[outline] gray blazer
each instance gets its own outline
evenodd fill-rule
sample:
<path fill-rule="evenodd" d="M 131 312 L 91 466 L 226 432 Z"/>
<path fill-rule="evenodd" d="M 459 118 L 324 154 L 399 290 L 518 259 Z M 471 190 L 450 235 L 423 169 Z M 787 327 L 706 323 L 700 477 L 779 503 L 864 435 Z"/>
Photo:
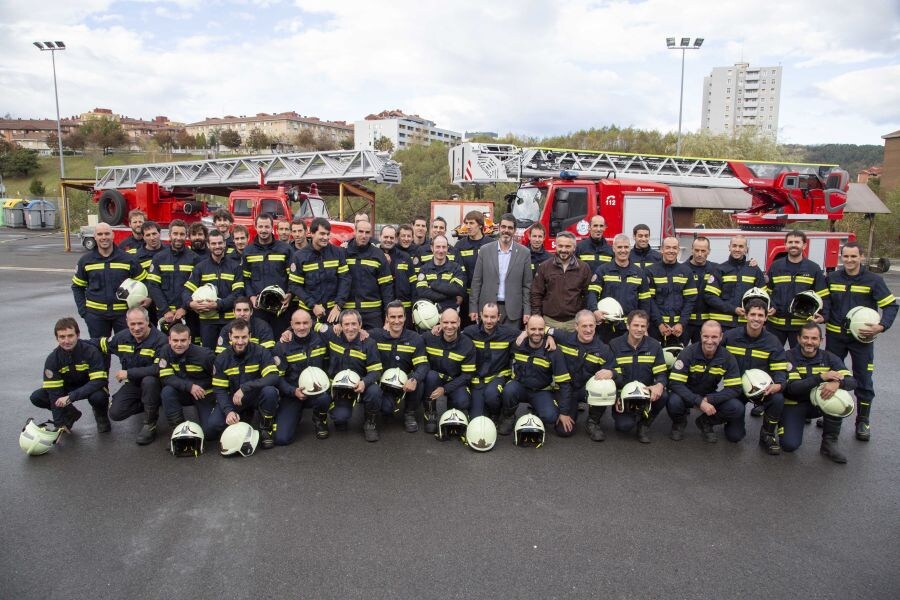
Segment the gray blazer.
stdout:
<path fill-rule="evenodd" d="M 505 307 L 508 318 L 512 321 L 520 321 L 524 315 L 523 308 L 530 315 L 530 290 L 533 276 L 530 261 L 530 251 L 521 244 L 513 242 L 505 284 Z M 498 302 L 499 278 L 498 240 L 482 246 L 479 250 L 472 280 L 469 302 L 470 312 L 479 311 L 487 302 Z"/>

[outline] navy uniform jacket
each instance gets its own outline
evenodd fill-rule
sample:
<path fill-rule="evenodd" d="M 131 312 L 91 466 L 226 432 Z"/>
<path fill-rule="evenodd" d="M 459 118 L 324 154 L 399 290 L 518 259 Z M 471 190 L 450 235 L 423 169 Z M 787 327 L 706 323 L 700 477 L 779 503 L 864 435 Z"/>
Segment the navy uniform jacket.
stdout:
<path fill-rule="evenodd" d="M 394 287 L 391 272 L 384 254 L 381 250 L 370 243 L 361 247 L 351 240 L 346 249 L 346 260 L 351 280 L 350 287 L 351 291 L 350 298 L 344 307 L 363 311 L 380 311 L 393 299 Z"/>
<path fill-rule="evenodd" d="M 877 310 L 882 309 L 880 323 L 886 330 L 892 326 L 898 311 L 897 300 L 887 287 L 882 277 L 862 266 L 857 276 L 849 277 L 843 269 L 836 270 L 828 275 L 827 282 L 828 291 L 826 304 L 828 308 L 826 324 L 826 328 L 829 333 L 849 335 L 845 327 L 846 314 L 852 307 L 863 306 Z"/>
<path fill-rule="evenodd" d="M 42 389 L 46 390 L 51 404 L 67 394 L 72 402 L 86 398 L 107 386 L 108 377 L 105 358 L 96 346 L 84 340 L 78 340 L 72 351 L 66 351 L 57 346 L 47 357 L 44 366 Z"/>
<path fill-rule="evenodd" d="M 224 415 L 240 411 L 233 403 L 233 394 L 240 388 L 246 395 L 267 386 L 277 387 L 278 381 L 278 368 L 274 359 L 267 350 L 256 344 L 249 343 L 242 354 L 237 354 L 231 346 L 215 358 L 212 383 L 217 404 Z"/>
<path fill-rule="evenodd" d="M 218 297 L 217 306 L 218 310 L 209 315 L 201 314 L 200 319 L 204 321 L 216 321 L 223 322 L 234 318 L 234 302 L 240 295 L 244 295 L 245 287 L 239 260 L 232 258 L 228 255 L 224 255 L 220 263 L 216 263 L 211 257 L 199 261 L 194 267 L 189 278 L 184 285 L 182 300 L 184 306 L 189 306 L 193 292 L 206 283 L 211 283 L 216 287 Z"/>
<path fill-rule="evenodd" d="M 687 346 L 679 355 L 669 375 L 669 389 L 694 406 L 699 406 L 704 396 L 714 407 L 739 396 L 742 390 L 741 374 L 735 359 L 720 343 L 711 359 L 704 355 L 700 343 L 694 343 Z"/>
<path fill-rule="evenodd" d="M 493 241 L 493 239 L 487 236 L 482 236 L 479 240 L 474 240 L 467 236 L 460 239 L 453 248 L 453 251 L 456 256 L 456 261 L 462 264 L 466 276 L 465 283 L 467 295 L 471 288 L 471 283 L 474 272 L 479 250 L 482 246 Z"/>
<path fill-rule="evenodd" d="M 277 344 L 272 354 L 278 358 L 279 376 L 278 387 L 282 396 L 293 397 L 297 388 L 300 374 L 306 367 L 316 367 L 327 371 L 327 346 L 320 335 L 316 332 L 311 330 L 305 338 L 299 338 L 292 333 L 290 341 Z"/>
<path fill-rule="evenodd" d="M 269 245 L 262 245 L 257 238 L 244 249 L 242 260 L 242 268 L 246 289 L 246 296 L 255 296 L 268 286 L 277 285 L 285 292 L 289 291 L 288 277 L 289 273 L 289 266 L 293 252 L 285 242 L 275 239 Z"/>
<path fill-rule="evenodd" d="M 170 246 L 166 246 L 164 250 L 154 255 L 149 267 L 146 281 L 150 295 L 155 305 L 161 314 L 170 310 L 174 311 L 180 308 L 188 309 L 183 300 L 183 293 L 184 285 L 189 278 L 198 259 L 197 255 L 186 246 L 179 252 L 174 251 Z"/>
<path fill-rule="evenodd" d="M 723 338 L 722 345 L 735 357 L 741 374 L 750 369 L 760 369 L 769 373 L 774 383 L 784 386 L 787 380 L 788 364 L 783 345 L 776 336 L 764 328 L 760 335 L 756 338 L 749 336 L 745 325 L 725 332 Z"/>
<path fill-rule="evenodd" d="M 187 349 L 182 355 L 176 354 L 168 344 L 159 351 L 159 374 L 162 386 L 170 386 L 183 393 L 189 393 L 192 385 L 197 385 L 204 389 L 208 394 L 212 394 L 212 374 L 215 355 L 210 349 L 190 343 Z"/>
<path fill-rule="evenodd" d="M 378 383 L 382 374 L 383 370 L 375 341 L 369 337 L 363 341 L 358 337 L 350 342 L 343 334 L 337 335 L 329 327 L 320 334 L 327 345 L 328 353 L 329 374 L 332 378 L 339 372 L 346 369 L 350 369 L 361 377 L 367 388 Z"/>
<path fill-rule="evenodd" d="M 571 383 L 572 379 L 567 367 L 566 362 L 561 352 L 547 350 L 543 341 L 538 348 L 532 348 L 527 338 L 521 344 L 514 346 L 513 363 L 513 379 L 527 389 L 534 391 L 550 390 L 558 386 L 559 390 L 559 409 L 561 414 L 574 417 L 577 413 L 577 406 L 572 401 Z"/>
<path fill-rule="evenodd" d="M 824 349 L 818 349 L 814 357 L 806 357 L 799 346 L 787 351 L 787 359 L 792 368 L 788 375 L 788 382 L 784 393 L 786 404 L 797 404 L 810 401 L 809 393 L 824 382 L 821 377 L 822 373 L 829 371 L 839 372 L 844 376 L 840 384 L 840 388 L 849 391 L 856 389 L 857 383 L 841 359 Z"/>
<path fill-rule="evenodd" d="M 400 300 L 406 308 L 411 307 L 412 291 L 416 281 L 415 274 L 415 270 L 409 254 L 395 246 L 388 251 L 383 251 L 389 259 L 389 266 L 393 280 L 394 290 L 394 298 Z"/>
<path fill-rule="evenodd" d="M 250 342 L 258 344 L 270 351 L 274 350 L 276 343 L 271 327 L 266 321 L 252 316 L 249 321 L 249 326 Z M 220 332 L 215 350 L 216 355 L 220 353 L 230 344 L 230 333 L 235 321 L 231 321 L 224 325 Z"/>
<path fill-rule="evenodd" d="M 78 314 L 84 318 L 89 311 L 107 318 L 123 315 L 127 312 L 127 303 L 117 300 L 116 292 L 124 280 L 130 278 L 142 282 L 146 277 L 146 272 L 142 269 L 133 256 L 127 254 L 118 248 L 114 247 L 109 257 L 103 257 L 96 248 L 83 254 L 79 259 L 72 280 L 72 289 Z"/>
<path fill-rule="evenodd" d="M 472 385 L 482 385 L 487 384 L 499 377 L 509 378 L 512 373 L 511 367 L 512 351 L 515 341 L 521 331 L 514 327 L 507 325 L 497 325 L 491 333 L 486 332 L 482 324 L 478 323 L 469 325 L 463 329 L 462 334 L 471 339 L 475 349 L 476 357 L 475 361 L 476 369 L 472 379 Z"/>
<path fill-rule="evenodd" d="M 648 246 L 646 249 L 641 250 L 633 246 L 630 252 L 629 260 L 644 270 L 651 265 L 662 262 L 662 256 L 660 252 Z"/>
<path fill-rule="evenodd" d="M 637 348 L 633 348 L 628 342 L 628 335 L 624 334 L 611 340 L 610 349 L 615 358 L 616 365 L 615 370 L 624 384 L 633 381 L 638 381 L 648 386 L 658 383 L 667 384 L 668 376 L 668 369 L 660 343 L 648 335 L 644 336 Z"/>
<path fill-rule="evenodd" d="M 668 325 L 680 324 L 687 325 L 696 303 L 698 293 L 691 271 L 684 265 L 676 262 L 671 264 L 659 262 L 643 268 L 651 294 L 650 307 L 651 326 L 657 329 L 662 322 Z"/>
<path fill-rule="evenodd" d="M 603 236 L 598 242 L 589 236 L 579 241 L 576 245 L 574 254 L 576 258 L 587 264 L 593 273 L 597 268 L 612 261 L 614 256 L 614 252 L 612 247 Z"/>
<path fill-rule="evenodd" d="M 572 385 L 578 388 L 583 388 L 589 378 L 593 377 L 598 371 L 607 369 L 613 372 L 613 378 L 618 388 L 622 386 L 622 382 L 615 370 L 616 364 L 612 351 L 596 333 L 589 342 L 584 343 L 579 340 L 577 333 L 554 329 L 551 334 L 557 344 L 558 351 L 562 353 L 572 380 Z"/>
<path fill-rule="evenodd" d="M 682 263 L 691 271 L 697 291 L 697 298 L 690 319 L 690 324 L 696 325 L 700 325 L 710 318 L 709 308 L 706 303 L 705 298 L 707 285 L 716 285 L 719 277 L 719 273 L 718 264 L 708 261 L 702 265 L 696 265 L 689 259 Z"/>
<path fill-rule="evenodd" d="M 108 340 L 100 339 L 100 349 L 107 353 L 118 356 L 121 364 L 121 368 L 127 372 L 129 380 L 134 383 L 146 376 L 159 376 L 158 356 L 162 349 L 168 347 L 168 338 L 157 329 L 151 326 L 148 330 L 148 336 L 141 341 L 137 341 L 127 329 L 120 331 Z"/>
<path fill-rule="evenodd" d="M 476 371 L 475 352 L 475 347 L 471 339 L 461 334 L 452 342 L 446 341 L 442 334 L 435 335 L 427 331 L 423 336 L 429 361 L 430 370 L 437 373 L 442 382 L 445 392 L 449 394 L 461 387 L 467 387 Z"/>
<path fill-rule="evenodd" d="M 706 285 L 704 299 L 709 309 L 709 317 L 719 322 L 726 327 L 734 327 L 747 322 L 746 317 L 738 317 L 735 313 L 735 309 L 742 306 L 742 298 L 745 292 L 754 287 L 764 289 L 766 284 L 765 276 L 759 267 L 750 266 L 746 258 L 739 260 L 730 257 L 726 262 L 719 264 L 719 276 L 717 280 Z"/>
<path fill-rule="evenodd" d="M 416 380 L 419 384 L 423 384 L 429 370 L 427 354 L 425 348 L 424 341 L 418 333 L 404 329 L 399 337 L 395 339 L 385 328 L 378 328 L 369 331 L 370 338 L 375 342 L 382 366 L 385 371 L 391 368 L 399 368 L 411 378 Z"/>
<path fill-rule="evenodd" d="M 598 300 L 608 297 L 616 299 L 621 305 L 626 316 L 634 309 L 642 309 L 651 312 L 650 301 L 652 294 L 647 283 L 643 270 L 629 262 L 627 266 L 621 267 L 614 261 L 610 261 L 597 268 L 588 287 L 587 302 L 587 308 L 592 311 L 597 310 Z"/>
<path fill-rule="evenodd" d="M 350 278 L 344 249 L 329 243 L 319 252 L 311 244 L 295 252 L 289 266 L 289 291 L 298 299 L 300 307 L 311 312 L 313 307 L 319 304 L 329 310 L 336 305 L 341 310 L 347 301 L 350 291 Z"/>
<path fill-rule="evenodd" d="M 540 251 L 535 251 L 529 247 L 531 255 L 531 266 L 533 274 L 536 272 L 538 266 L 543 262 L 549 259 L 553 258 L 554 255 L 549 252 L 543 247 L 541 247 Z"/>
<path fill-rule="evenodd" d="M 782 330 L 797 331 L 807 322 L 806 318 L 793 317 L 789 312 L 790 305 L 795 295 L 800 292 L 810 290 L 814 291 L 824 300 L 828 295 L 828 289 L 822 269 L 814 262 L 804 257 L 799 263 L 789 262 L 785 256 L 774 261 L 768 271 L 769 281 L 767 287 L 771 300 L 771 304 L 776 310 L 775 314 L 769 317 L 768 321 L 777 329 Z M 822 313 L 828 321 L 827 303 Z"/>
<path fill-rule="evenodd" d="M 439 313 L 448 308 L 454 308 L 458 306 L 456 298 L 465 296 L 465 275 L 461 265 L 448 259 L 441 265 L 436 265 L 433 260 L 421 264 L 417 278 L 413 299 L 418 300 L 423 299 L 431 301 L 438 305 Z"/>

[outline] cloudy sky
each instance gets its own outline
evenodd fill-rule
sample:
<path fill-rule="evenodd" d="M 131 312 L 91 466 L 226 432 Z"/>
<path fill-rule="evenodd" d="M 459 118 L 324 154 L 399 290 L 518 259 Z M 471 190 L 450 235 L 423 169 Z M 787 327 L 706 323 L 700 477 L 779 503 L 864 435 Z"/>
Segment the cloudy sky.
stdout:
<path fill-rule="evenodd" d="M 485 130 L 540 136 L 610 125 L 677 130 L 680 53 L 665 49 L 666 36 L 699 36 L 706 40 L 701 50 L 686 53 L 684 127 L 688 131 L 700 128 L 702 78 L 713 68 L 745 60 L 753 66 L 783 66 L 779 142 L 882 144 L 881 135 L 900 128 L 900 2 L 893 0 L 757 0 L 751 3 L 726 0 L 539 1 L 535 0 L 390 0 L 161 0 L 0 0 L 0 114 L 16 117 L 54 117 L 50 56 L 35 49 L 32 41 L 63 40 L 69 48 L 56 56 L 61 112 L 66 117 L 101 106 L 127 116 L 145 118 L 161 115 L 187 123 L 215 116 L 293 111 L 326 119 L 354 121 L 384 109 L 397 108 L 435 120 L 438 126 L 460 131 Z"/>

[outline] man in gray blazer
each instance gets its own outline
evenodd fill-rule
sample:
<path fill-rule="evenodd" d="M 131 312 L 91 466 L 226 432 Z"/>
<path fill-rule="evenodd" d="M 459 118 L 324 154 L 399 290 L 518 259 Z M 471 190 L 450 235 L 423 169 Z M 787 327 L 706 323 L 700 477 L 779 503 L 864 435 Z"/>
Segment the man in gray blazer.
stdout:
<path fill-rule="evenodd" d="M 519 326 L 526 321 L 530 315 L 530 290 L 532 279 L 530 252 L 527 248 L 513 241 L 515 230 L 515 219 L 512 214 L 504 214 L 500 220 L 498 240 L 484 245 L 479 250 L 471 285 L 469 304 L 471 321 L 476 322 L 480 311 L 487 302 L 497 303 L 500 309 L 500 324 L 513 324 Z"/>

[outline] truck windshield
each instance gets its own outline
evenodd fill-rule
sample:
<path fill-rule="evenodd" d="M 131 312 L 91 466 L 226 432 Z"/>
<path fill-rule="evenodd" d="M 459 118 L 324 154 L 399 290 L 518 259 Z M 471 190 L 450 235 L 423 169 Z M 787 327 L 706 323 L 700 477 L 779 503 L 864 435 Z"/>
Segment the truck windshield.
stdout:
<path fill-rule="evenodd" d="M 522 186 L 517 190 L 516 195 L 511 204 L 510 211 L 516 219 L 516 228 L 527 228 L 539 220 L 542 208 L 546 195 L 546 189 L 529 186 Z"/>
<path fill-rule="evenodd" d="M 308 198 L 302 202 L 299 213 L 299 216 L 303 218 L 314 218 L 318 217 L 329 218 L 326 206 L 324 200 L 320 198 Z"/>

